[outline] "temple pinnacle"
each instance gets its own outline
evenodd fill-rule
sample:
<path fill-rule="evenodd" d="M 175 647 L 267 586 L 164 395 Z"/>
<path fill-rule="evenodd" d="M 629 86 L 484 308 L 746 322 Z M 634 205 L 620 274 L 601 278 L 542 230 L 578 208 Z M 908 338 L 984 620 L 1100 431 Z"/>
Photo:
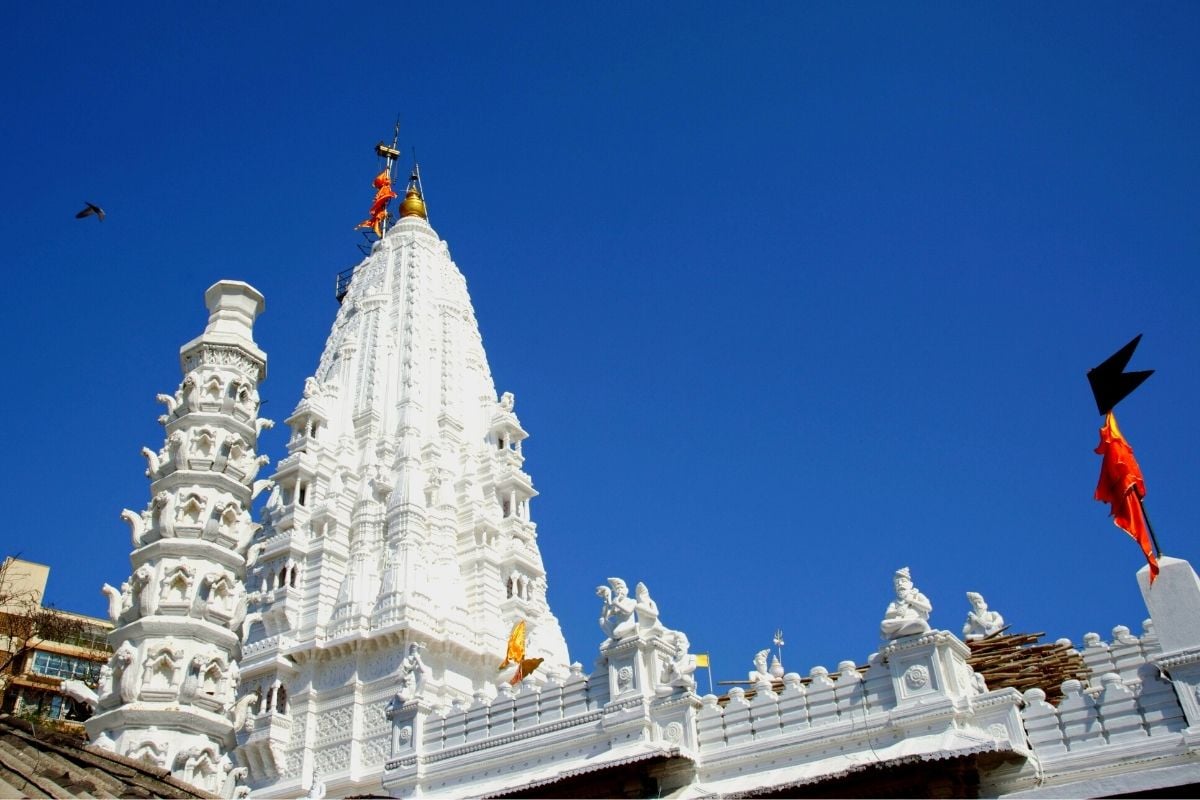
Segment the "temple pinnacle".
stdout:
<path fill-rule="evenodd" d="M 402 218 L 412 216 L 417 216 L 423 219 L 428 219 L 426 207 L 423 197 L 418 164 L 414 162 L 404 200 L 400 204 L 399 216 Z"/>

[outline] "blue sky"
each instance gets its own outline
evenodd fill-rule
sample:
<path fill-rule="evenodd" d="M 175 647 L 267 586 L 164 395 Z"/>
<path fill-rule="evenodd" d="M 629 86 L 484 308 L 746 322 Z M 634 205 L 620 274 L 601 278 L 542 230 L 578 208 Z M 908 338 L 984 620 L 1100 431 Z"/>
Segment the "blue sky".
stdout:
<path fill-rule="evenodd" d="M 117 6 L 14 6 L 0 35 L 3 178 L 0 223 L 9 292 L 0 338 L 5 369 L 4 550 L 53 565 L 48 597 L 61 607 L 103 615 L 99 584 L 128 576 L 128 531 L 117 515 L 149 499 L 140 446 L 162 444 L 154 395 L 178 386 L 177 348 L 204 327 L 203 290 L 220 277 L 248 280 L 268 298 L 256 335 L 270 359 L 264 415 L 283 420 L 315 366 L 334 314 L 333 275 L 358 261 L 356 225 L 372 198 L 373 146 L 402 114 L 402 143 L 420 158 L 432 221 L 467 278 L 498 390 L 513 391 L 530 440 L 525 449 L 551 596 L 574 659 L 591 666 L 601 637 L 593 588 L 611 574 L 648 583 L 667 625 L 687 631 L 696 651 L 711 651 L 716 679 L 744 677 L 754 653 L 784 629 L 786 667 L 803 672 L 872 653 L 896 568 L 907 565 L 934 605 L 933 624 L 958 631 L 967 612 L 966 590 L 981 591 L 1017 630 L 1074 639 L 1146 617 L 1134 577 L 1142 556 L 1092 496 L 1099 468 L 1097 417 L 1084 372 L 1140 331 L 1145 337 L 1131 367 L 1158 371 L 1118 412 L 1147 477 L 1149 511 L 1166 553 L 1200 562 L 1195 511 L 1200 280 L 1197 276 L 1200 64 L 1196 4 L 725 4 L 391 5 L 134 3 Z M 72 219 L 85 199 L 105 206 L 107 221 Z M 285 449 L 282 425 L 263 439 L 274 460 Z"/>

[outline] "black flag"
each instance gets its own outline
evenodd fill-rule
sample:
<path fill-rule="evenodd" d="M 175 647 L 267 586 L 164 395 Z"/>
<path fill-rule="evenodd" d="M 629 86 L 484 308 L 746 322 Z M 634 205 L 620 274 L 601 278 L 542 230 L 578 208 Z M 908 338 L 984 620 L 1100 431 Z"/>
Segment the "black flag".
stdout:
<path fill-rule="evenodd" d="M 1106 415 L 1123 399 L 1131 393 L 1152 374 L 1153 370 L 1130 372 L 1123 372 L 1142 337 L 1139 333 L 1135 338 L 1099 365 L 1088 371 L 1087 375 L 1100 415 Z"/>

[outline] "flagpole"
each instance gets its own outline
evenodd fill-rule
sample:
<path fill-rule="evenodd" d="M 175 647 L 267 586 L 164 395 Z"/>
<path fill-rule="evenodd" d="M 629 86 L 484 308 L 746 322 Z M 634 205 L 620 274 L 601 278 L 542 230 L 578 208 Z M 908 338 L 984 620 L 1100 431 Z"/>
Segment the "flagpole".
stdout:
<path fill-rule="evenodd" d="M 711 669 L 711 654 L 708 659 L 708 663 L 706 667 L 708 675 L 710 686 L 709 690 L 709 694 L 715 694 L 713 686 L 714 686 L 713 681 Z"/>
<path fill-rule="evenodd" d="M 390 148 L 381 141 L 376 147 L 377 154 L 385 158 L 385 168 L 388 176 L 389 184 L 392 178 L 392 167 L 395 159 L 398 159 L 400 154 L 397 148 L 400 125 L 400 120 L 398 115 L 394 128 L 393 142 Z M 386 235 L 388 216 L 385 209 L 385 214 L 380 226 L 381 234 L 380 238 Z"/>
<path fill-rule="evenodd" d="M 1147 526 L 1150 537 L 1158 558 L 1162 558 L 1163 554 L 1159 545 L 1152 525 L 1144 504 L 1142 496 L 1134 489 L 1132 490 L 1137 498 L 1140 509 Z"/>

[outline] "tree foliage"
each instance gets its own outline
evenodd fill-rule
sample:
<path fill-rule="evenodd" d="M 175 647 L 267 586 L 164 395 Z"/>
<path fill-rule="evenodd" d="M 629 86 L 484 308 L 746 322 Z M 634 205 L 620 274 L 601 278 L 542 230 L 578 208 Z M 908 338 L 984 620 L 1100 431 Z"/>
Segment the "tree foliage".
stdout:
<path fill-rule="evenodd" d="M 6 687 L 11 677 L 21 669 L 26 656 L 45 641 L 70 642 L 83 638 L 89 626 L 84 620 L 42 604 L 40 594 L 37 590 L 25 587 L 16 578 L 17 561 L 9 556 L 0 566 L 0 693 Z"/>

